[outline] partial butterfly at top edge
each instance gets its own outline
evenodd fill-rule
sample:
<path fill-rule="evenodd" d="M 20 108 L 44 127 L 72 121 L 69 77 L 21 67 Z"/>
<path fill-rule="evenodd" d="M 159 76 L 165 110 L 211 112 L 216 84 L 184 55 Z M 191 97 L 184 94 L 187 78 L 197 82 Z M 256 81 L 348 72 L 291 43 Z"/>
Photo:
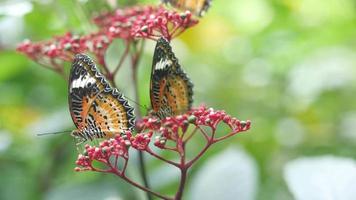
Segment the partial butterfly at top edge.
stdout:
<path fill-rule="evenodd" d="M 212 0 L 161 0 L 162 2 L 166 4 L 168 3 L 174 7 L 179 9 L 182 10 L 188 10 L 192 12 L 194 14 L 200 17 L 209 9 Z"/>
<path fill-rule="evenodd" d="M 153 114 L 157 116 L 161 119 L 169 116 L 173 116 L 185 113 L 187 111 L 191 108 L 193 101 L 193 85 L 187 75 L 183 70 L 179 64 L 178 60 L 175 56 L 169 43 L 166 39 L 160 38 L 157 42 L 154 53 L 153 60 L 151 76 L 150 87 L 150 93 L 151 105 L 153 110 Z"/>
<path fill-rule="evenodd" d="M 95 138 L 109 138 L 117 134 L 121 134 L 126 131 L 133 131 L 135 123 L 135 117 L 133 112 L 133 108 L 118 89 L 112 88 L 108 82 L 98 70 L 95 64 L 89 56 L 83 54 L 79 54 L 75 56 L 69 78 L 69 92 L 68 97 L 70 113 L 73 121 L 77 129 L 72 132 L 72 135 L 85 141 L 89 139 L 92 140 Z"/>

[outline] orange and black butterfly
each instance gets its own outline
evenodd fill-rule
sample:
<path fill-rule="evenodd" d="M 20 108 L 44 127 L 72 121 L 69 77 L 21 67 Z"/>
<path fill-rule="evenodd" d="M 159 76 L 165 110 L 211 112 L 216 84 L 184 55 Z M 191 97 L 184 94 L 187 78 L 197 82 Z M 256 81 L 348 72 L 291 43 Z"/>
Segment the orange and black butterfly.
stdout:
<path fill-rule="evenodd" d="M 184 113 L 190 109 L 193 101 L 193 85 L 187 75 L 183 70 L 179 64 L 178 60 L 175 56 L 169 43 L 166 39 L 160 38 L 157 42 L 154 53 L 153 60 L 151 77 L 150 88 L 150 92 L 151 104 L 153 111 L 153 113 L 161 119 L 170 116 L 178 115 Z"/>
<path fill-rule="evenodd" d="M 208 10 L 211 4 L 211 0 L 162 0 L 162 2 L 166 4 L 168 3 L 174 7 L 175 7 L 181 10 L 188 10 L 190 11 L 194 14 L 200 17 Z"/>
<path fill-rule="evenodd" d="M 111 87 L 104 77 L 98 70 L 94 62 L 87 55 L 81 54 L 77 54 L 73 62 L 69 80 L 69 94 L 68 96 L 70 112 L 73 121 L 77 128 L 72 133 L 73 136 L 80 138 L 84 141 L 96 138 L 106 138 L 111 137 L 116 134 L 120 134 L 128 130 L 133 131 L 135 121 L 135 117 L 133 113 L 133 109 L 123 95 L 118 89 Z"/>

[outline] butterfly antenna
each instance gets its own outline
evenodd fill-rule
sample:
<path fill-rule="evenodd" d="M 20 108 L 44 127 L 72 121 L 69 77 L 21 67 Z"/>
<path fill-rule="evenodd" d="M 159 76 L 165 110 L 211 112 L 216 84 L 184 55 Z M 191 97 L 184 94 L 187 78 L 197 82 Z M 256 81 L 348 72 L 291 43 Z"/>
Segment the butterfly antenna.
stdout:
<path fill-rule="evenodd" d="M 127 97 L 128 96 L 125 96 L 127 99 L 134 103 L 142 108 L 144 108 L 147 112 L 149 109 L 146 105 L 142 105 L 132 99 Z"/>
<path fill-rule="evenodd" d="M 51 135 L 65 133 L 73 132 L 68 130 L 67 131 L 63 131 L 53 132 L 41 133 L 35 135 L 39 136 Z"/>

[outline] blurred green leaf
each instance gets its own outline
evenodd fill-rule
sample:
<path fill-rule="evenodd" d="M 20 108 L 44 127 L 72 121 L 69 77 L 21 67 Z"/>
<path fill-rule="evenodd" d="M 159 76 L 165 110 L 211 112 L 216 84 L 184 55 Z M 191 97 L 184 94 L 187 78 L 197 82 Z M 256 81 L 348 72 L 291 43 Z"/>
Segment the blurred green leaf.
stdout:
<path fill-rule="evenodd" d="M 0 66 L 0 81 L 8 80 L 9 79 L 17 75 L 23 71 L 26 67 L 28 63 L 28 59 L 24 56 L 16 52 L 12 51 L 2 51 L 0 55 L 0 62 L 2 66 L 1 68 Z"/>

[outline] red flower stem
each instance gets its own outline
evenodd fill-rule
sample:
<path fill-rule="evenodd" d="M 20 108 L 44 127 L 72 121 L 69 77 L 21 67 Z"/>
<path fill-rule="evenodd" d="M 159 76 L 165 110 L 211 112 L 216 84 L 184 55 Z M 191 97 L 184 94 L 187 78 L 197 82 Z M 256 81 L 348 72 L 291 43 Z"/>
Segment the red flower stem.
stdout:
<path fill-rule="evenodd" d="M 115 167 L 118 167 L 118 156 L 115 157 L 115 161 L 114 164 L 115 162 Z M 125 164 L 126 164 L 126 163 L 125 162 Z"/>
<path fill-rule="evenodd" d="M 47 69 L 49 69 L 55 72 L 56 73 L 57 73 L 63 77 L 61 78 L 65 78 L 63 79 L 67 80 L 67 78 L 63 70 L 64 69 L 61 69 L 55 66 L 51 67 L 48 66 L 48 64 L 46 64 L 37 59 L 36 61 L 35 59 L 36 62 L 42 66 Z"/>
<path fill-rule="evenodd" d="M 222 136 L 213 140 L 213 143 L 215 143 L 230 137 L 234 135 L 240 131 L 241 130 L 237 130 L 235 131 L 234 131 L 224 136 Z"/>
<path fill-rule="evenodd" d="M 215 135 L 216 131 L 216 128 L 214 127 L 212 127 L 212 131 L 211 138 L 209 142 L 214 140 Z"/>
<path fill-rule="evenodd" d="M 150 194 L 154 195 L 162 199 L 167 200 L 173 200 L 173 198 L 170 198 L 162 195 L 158 193 L 153 191 L 148 188 L 138 184 L 127 177 L 125 176 L 126 175 L 120 176 L 120 174 L 116 172 L 118 171 L 114 171 L 115 174 L 122 178 L 129 183 L 134 186 L 141 189 L 142 190 L 148 193 L 149 194 Z"/>
<path fill-rule="evenodd" d="M 185 169 L 181 168 L 181 177 L 179 187 L 174 199 L 175 200 L 181 200 L 183 195 L 184 187 L 186 182 L 187 174 L 187 169 L 183 168 Z"/>
<path fill-rule="evenodd" d="M 186 30 L 184 29 L 180 28 L 176 29 L 180 31 L 178 32 L 174 31 L 176 32 L 174 34 L 176 35 L 174 35 L 172 34 L 173 39 L 174 38 L 181 34 Z"/>
<path fill-rule="evenodd" d="M 139 96 L 138 86 L 137 73 L 138 65 L 144 46 L 144 42 L 142 39 L 140 48 L 137 52 L 136 48 L 135 51 L 132 55 L 131 53 L 132 74 L 132 79 L 135 96 L 135 102 L 137 102 L 135 105 L 136 115 L 136 119 L 140 119 L 141 118 L 141 114 L 140 109 L 138 106 L 140 101 Z M 139 165 L 141 176 L 143 180 L 146 189 L 151 187 L 149 185 L 146 171 L 144 159 L 144 155 L 142 151 L 139 151 Z M 147 192 L 147 198 L 150 200 L 152 199 L 151 195 Z"/>
<path fill-rule="evenodd" d="M 178 168 L 180 168 L 180 165 L 179 164 L 172 161 L 166 159 L 160 156 L 154 152 L 148 147 L 147 147 L 145 151 L 156 158 L 163 161 L 164 162 L 165 162 L 174 166 Z"/>
<path fill-rule="evenodd" d="M 179 138 L 177 142 L 177 143 L 179 147 L 177 148 L 182 150 L 181 155 L 180 163 L 180 167 L 179 167 L 181 172 L 181 176 L 179 186 L 176 194 L 174 199 L 177 200 L 181 200 L 182 198 L 185 185 L 187 176 L 187 171 L 189 168 L 190 167 L 186 165 L 185 160 L 185 155 L 186 157 L 185 150 L 185 144 L 182 139 L 183 138 Z"/>
<path fill-rule="evenodd" d="M 164 149 L 173 151 L 178 152 L 177 148 L 176 148 L 165 146 Z"/>
<path fill-rule="evenodd" d="M 186 168 L 188 168 L 192 166 L 192 164 L 193 164 L 203 155 L 214 142 L 213 143 L 213 139 L 210 139 L 205 146 L 198 154 L 196 157 L 191 160 L 186 164 Z"/>
<path fill-rule="evenodd" d="M 110 173 L 113 171 L 109 170 L 103 170 L 98 168 L 92 167 L 91 166 L 91 170 L 96 172 L 105 173 Z"/>
<path fill-rule="evenodd" d="M 138 81 L 137 77 L 138 69 L 138 64 L 141 57 L 144 46 L 144 40 L 142 40 L 141 43 L 139 50 L 138 51 L 135 47 L 135 50 L 133 54 L 131 54 L 132 73 L 132 79 L 135 96 L 135 102 L 136 117 L 138 121 L 141 117 L 142 116 L 140 111 L 139 104 L 140 106 L 140 101 L 138 87 Z M 133 44 L 136 45 L 138 44 Z"/>
<path fill-rule="evenodd" d="M 144 156 L 143 152 L 140 151 L 139 154 L 139 166 L 140 166 L 139 168 L 142 179 L 144 184 L 146 188 L 150 188 L 147 176 L 145 164 L 144 160 Z M 147 198 L 150 200 L 152 200 L 151 194 L 147 193 Z"/>
<path fill-rule="evenodd" d="M 105 173 L 109 173 L 113 171 L 111 169 L 109 170 L 105 170 L 97 168 L 95 168 L 94 165 L 93 167 L 91 163 L 90 166 L 88 167 L 90 167 L 92 171 Z M 105 161 L 105 164 L 109 165 L 111 168 L 111 165 L 106 163 Z"/>
<path fill-rule="evenodd" d="M 206 132 L 198 125 L 197 126 L 197 127 L 203 135 L 208 142 L 210 139 L 210 138 Z"/>
<path fill-rule="evenodd" d="M 162 199 L 167 200 L 173 200 L 173 198 L 170 198 L 162 195 L 158 193 L 153 191 L 148 188 L 137 183 L 126 176 L 125 175 L 125 174 L 121 172 L 110 164 L 109 165 L 111 168 L 111 170 L 102 170 L 94 168 L 92 169 L 95 171 L 106 173 L 112 173 L 116 175 L 132 185 L 148 193 L 156 196 Z"/>
<path fill-rule="evenodd" d="M 187 142 L 194 136 L 198 129 L 197 125 L 193 131 L 192 131 L 188 137 L 187 136 L 185 140 L 183 140 L 185 144 Z"/>
<path fill-rule="evenodd" d="M 125 163 L 121 172 L 122 176 L 123 175 L 125 174 L 128 162 L 128 160 L 126 157 L 125 162 Z"/>
<path fill-rule="evenodd" d="M 169 31 L 167 24 L 165 27 L 164 25 L 161 29 L 161 33 L 162 31 L 163 35 L 166 35 L 167 36 L 167 40 L 170 41 L 172 39 L 170 34 Z"/>
<path fill-rule="evenodd" d="M 159 39 L 151 36 L 147 36 L 147 38 L 151 40 L 156 41 Z"/>
<path fill-rule="evenodd" d="M 115 76 L 116 75 L 118 71 L 121 67 L 127 56 L 130 49 L 130 41 L 127 41 L 124 53 L 121 55 L 120 60 L 114 71 L 112 72 L 113 76 L 114 78 Z"/>
<path fill-rule="evenodd" d="M 178 137 L 177 144 L 177 149 L 181 157 L 181 158 L 185 158 L 185 143 L 184 145 L 183 141 L 181 137 Z M 181 166 L 185 166 L 183 165 L 182 164 L 183 162 L 184 164 L 184 160 L 182 161 L 181 162 Z"/>
<path fill-rule="evenodd" d="M 171 35 L 174 36 L 176 32 L 179 28 L 179 26 L 175 25 L 172 31 L 171 30 Z"/>
<path fill-rule="evenodd" d="M 113 77 L 108 68 L 105 62 L 104 64 L 103 62 L 102 67 L 105 73 L 104 74 L 107 79 L 111 82 L 114 87 L 116 87 L 116 85 L 113 79 Z"/>

